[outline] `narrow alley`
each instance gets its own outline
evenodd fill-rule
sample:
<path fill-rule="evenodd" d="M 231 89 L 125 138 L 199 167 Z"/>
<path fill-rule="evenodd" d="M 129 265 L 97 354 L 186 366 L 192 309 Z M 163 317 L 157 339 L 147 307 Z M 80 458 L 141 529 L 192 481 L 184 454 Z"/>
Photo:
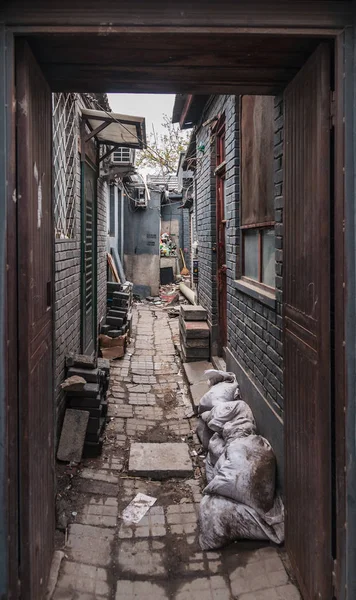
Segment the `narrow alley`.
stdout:
<path fill-rule="evenodd" d="M 195 433 L 195 418 L 191 418 L 192 408 L 175 345 L 179 337 L 178 319 L 170 318 L 164 308 L 138 303 L 134 309 L 132 341 L 124 358 L 111 362 L 111 380 L 109 396 L 109 418 L 103 452 L 100 458 L 83 460 L 71 483 L 71 522 L 53 600 L 150 600 L 299 600 L 299 592 L 291 582 L 285 566 L 286 557 L 282 550 L 269 545 L 241 542 L 216 552 L 201 552 L 198 541 L 198 509 L 204 484 L 203 459 L 199 460 L 200 445 Z M 192 476 L 187 478 L 172 478 L 161 481 L 128 475 L 129 446 L 135 442 L 184 442 L 188 444 L 193 463 Z M 121 516 L 124 509 L 139 492 L 153 496 L 157 501 L 137 525 L 124 526 Z"/>

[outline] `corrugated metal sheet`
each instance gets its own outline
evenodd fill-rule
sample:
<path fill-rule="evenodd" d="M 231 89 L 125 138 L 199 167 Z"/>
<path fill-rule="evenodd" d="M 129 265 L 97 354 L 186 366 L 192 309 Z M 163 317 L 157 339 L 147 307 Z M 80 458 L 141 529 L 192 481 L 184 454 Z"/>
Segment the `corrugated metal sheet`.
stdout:
<path fill-rule="evenodd" d="M 52 557 L 55 521 L 54 516 L 54 418 L 52 355 L 52 286 L 53 264 L 52 171 L 51 92 L 27 45 L 24 41 L 17 47 L 17 106 L 18 210 L 19 306 L 19 391 L 21 420 L 20 425 L 20 541 L 21 599 L 41 600 L 44 596 Z"/>
<path fill-rule="evenodd" d="M 330 376 L 330 178 L 330 135 L 329 112 L 330 88 L 330 54 L 328 46 L 321 45 L 285 92 L 285 315 L 285 440 L 286 462 L 286 538 L 287 548 L 305 600 L 328 600 L 332 597 L 331 584 L 332 560 L 331 532 L 331 443 Z"/>

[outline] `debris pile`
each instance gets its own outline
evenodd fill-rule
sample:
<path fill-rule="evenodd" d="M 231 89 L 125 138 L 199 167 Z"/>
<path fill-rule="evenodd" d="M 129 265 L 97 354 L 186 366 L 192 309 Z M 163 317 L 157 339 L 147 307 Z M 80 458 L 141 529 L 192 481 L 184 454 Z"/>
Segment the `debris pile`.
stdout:
<path fill-rule="evenodd" d="M 180 306 L 180 338 L 183 362 L 187 362 L 200 361 L 205 359 L 209 360 L 210 351 L 209 328 L 207 322 L 207 311 L 201 306 L 185 304 Z"/>
<path fill-rule="evenodd" d="M 68 355 L 66 359 L 67 378 L 61 386 L 66 394 L 66 404 L 67 408 L 61 434 L 57 457 L 61 461 L 80 462 L 82 454 L 86 457 L 98 456 L 101 452 L 103 443 L 103 434 L 105 426 L 108 405 L 106 397 L 109 385 L 110 369 L 110 364 L 108 360 L 84 355 Z"/>
<path fill-rule="evenodd" d="M 101 353 L 104 358 L 114 359 L 123 357 L 125 353 L 127 342 L 131 338 L 132 322 L 132 284 L 128 282 L 123 284 L 115 282 L 107 282 L 107 314 L 105 324 L 101 326 L 99 342 Z"/>
<path fill-rule="evenodd" d="M 168 233 L 164 233 L 161 235 L 160 244 L 160 255 L 163 256 L 169 257 L 170 256 L 177 256 L 177 248 L 175 243 L 172 239 L 170 235 Z"/>
<path fill-rule="evenodd" d="M 198 411 L 199 415 L 197 433 L 207 454 L 205 463 L 207 483 L 201 503 L 199 516 L 200 532 L 200 544 L 203 550 L 218 548 L 238 539 L 269 540 L 279 544 L 284 541 L 284 510 L 282 501 L 276 492 L 276 459 L 272 448 L 267 440 L 257 434 L 254 416 L 248 404 L 241 400 L 238 383 L 234 374 L 209 369 L 206 373 L 208 379 L 209 389 L 200 400 Z"/>

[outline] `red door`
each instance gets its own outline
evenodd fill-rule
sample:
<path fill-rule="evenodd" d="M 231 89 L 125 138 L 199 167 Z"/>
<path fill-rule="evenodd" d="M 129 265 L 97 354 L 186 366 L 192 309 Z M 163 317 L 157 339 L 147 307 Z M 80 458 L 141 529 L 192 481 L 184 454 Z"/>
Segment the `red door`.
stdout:
<path fill-rule="evenodd" d="M 54 510 L 54 414 L 52 352 L 53 309 L 52 305 L 53 271 L 52 170 L 51 93 L 45 79 L 26 42 L 19 41 L 16 54 L 17 140 L 18 279 L 19 283 L 18 311 L 19 327 L 19 408 L 20 430 L 19 434 L 20 502 L 20 553 L 21 599 L 40 600 L 44 597 L 52 557 L 55 522 Z"/>
<path fill-rule="evenodd" d="M 330 600 L 332 596 L 332 485 L 331 476 L 332 470 L 330 328 L 330 263 L 331 259 L 330 216 L 330 53 L 328 45 L 321 44 L 285 91 L 285 265 L 284 298 L 285 370 L 286 546 L 305 600 Z"/>
<path fill-rule="evenodd" d="M 225 200 L 225 175 L 226 171 L 225 154 L 225 120 L 222 116 L 217 124 L 216 133 L 216 208 L 217 232 L 217 273 L 218 295 L 218 315 L 219 337 L 219 351 L 221 355 L 224 355 L 227 342 L 227 278 L 226 253 Z"/>

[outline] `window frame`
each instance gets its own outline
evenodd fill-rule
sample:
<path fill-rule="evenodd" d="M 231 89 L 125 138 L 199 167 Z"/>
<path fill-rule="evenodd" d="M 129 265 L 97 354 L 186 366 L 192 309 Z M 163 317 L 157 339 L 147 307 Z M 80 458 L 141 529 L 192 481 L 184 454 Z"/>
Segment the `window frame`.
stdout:
<path fill-rule="evenodd" d="M 262 224 L 242 226 L 240 227 L 241 231 L 242 244 L 241 245 L 241 275 L 240 279 L 252 285 L 254 285 L 270 293 L 275 291 L 275 286 L 270 286 L 262 281 L 263 271 L 263 232 L 265 231 L 274 230 L 275 222 L 267 222 Z M 258 231 L 258 279 L 254 279 L 245 275 L 245 252 L 244 235 L 246 231 Z"/>

